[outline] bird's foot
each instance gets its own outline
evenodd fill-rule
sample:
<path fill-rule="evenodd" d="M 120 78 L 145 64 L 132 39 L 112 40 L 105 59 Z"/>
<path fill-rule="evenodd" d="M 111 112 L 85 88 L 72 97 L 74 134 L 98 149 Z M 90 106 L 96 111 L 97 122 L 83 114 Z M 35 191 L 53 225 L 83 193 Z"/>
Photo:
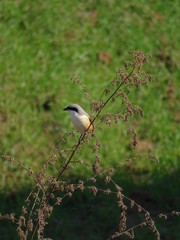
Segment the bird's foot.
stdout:
<path fill-rule="evenodd" d="M 79 146 L 82 142 L 82 136 L 81 134 L 78 140 L 78 144 Z"/>

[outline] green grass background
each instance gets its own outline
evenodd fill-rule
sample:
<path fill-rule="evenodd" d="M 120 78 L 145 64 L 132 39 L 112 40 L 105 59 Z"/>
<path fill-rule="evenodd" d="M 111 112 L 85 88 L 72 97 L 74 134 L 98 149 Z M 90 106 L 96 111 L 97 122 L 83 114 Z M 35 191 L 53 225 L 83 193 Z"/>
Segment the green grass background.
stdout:
<path fill-rule="evenodd" d="M 78 88 L 72 84 L 71 77 L 79 76 L 88 89 L 92 100 L 100 96 L 105 87 L 114 77 L 116 72 L 129 57 L 129 51 L 140 49 L 146 53 L 152 54 L 152 60 L 146 68 L 157 80 L 148 87 L 133 91 L 131 95 L 131 100 L 144 109 L 145 114 L 143 119 L 136 121 L 136 127 L 143 150 L 147 152 L 149 145 L 160 160 L 159 164 L 150 163 L 146 160 L 138 160 L 128 168 L 123 167 L 117 170 L 115 177 L 116 181 L 122 186 L 125 192 L 136 199 L 155 214 L 164 211 L 178 210 L 180 206 L 180 109 L 180 53 L 180 36 L 179 27 L 180 5 L 179 0 L 167 1 L 154 0 L 126 1 L 111 0 L 101 1 L 57 1 L 53 0 L 21 1 L 0 0 L 0 152 L 10 155 L 23 162 L 24 165 L 38 171 L 53 149 L 55 143 L 65 132 L 74 129 L 70 123 L 70 116 L 62 110 L 70 103 L 79 103 L 89 112 L 89 100 L 85 98 L 82 88 Z M 83 196 L 77 194 L 53 215 L 47 234 L 55 239 L 106 239 L 108 235 L 112 233 L 117 224 L 118 214 L 111 204 L 111 200 L 101 198 L 91 199 L 87 193 Z M 16 167 L 0 160 L 1 173 L 0 177 L 1 209 L 2 213 L 14 211 L 18 212 L 29 189 L 30 179 L 25 172 L 20 170 Z M 100 153 L 104 167 L 122 161 L 125 157 L 133 154 L 126 136 L 127 127 L 121 123 L 111 128 L 105 127 L 103 133 L 97 129 L 96 134 L 102 141 Z M 178 218 L 174 219 L 165 223 L 158 222 L 163 239 L 180 239 L 179 231 L 180 225 Z M 3 222 L 0 228 L 0 232 L 4 239 L 17 239 L 15 227 L 8 223 Z M 72 173 L 72 179 L 84 177 L 92 170 L 86 171 L 83 167 Z M 152 239 L 152 233 L 140 230 L 137 234 L 137 239 Z M 121 104 L 117 102 L 108 106 L 106 112 L 116 112 L 120 111 Z M 101 52 L 107 53 L 107 62 L 98 57 Z M 44 109 L 48 100 L 51 110 Z M 131 225 L 137 219 L 130 215 Z M 54 224 L 58 226 L 51 236 Z M 82 157 L 86 158 L 89 154 L 85 151 Z"/>

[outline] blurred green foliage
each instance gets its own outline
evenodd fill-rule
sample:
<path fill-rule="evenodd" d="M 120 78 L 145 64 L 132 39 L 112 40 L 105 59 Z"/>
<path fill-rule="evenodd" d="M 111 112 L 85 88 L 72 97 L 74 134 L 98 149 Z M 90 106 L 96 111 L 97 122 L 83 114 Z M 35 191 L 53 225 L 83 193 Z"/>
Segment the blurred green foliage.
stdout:
<path fill-rule="evenodd" d="M 157 155 L 160 161 L 159 165 L 142 160 L 133 163 L 130 169 L 122 168 L 117 178 L 122 184 L 125 191 L 130 192 L 135 188 L 149 189 L 152 198 L 157 199 L 158 206 L 162 204 L 166 210 L 172 210 L 179 207 L 180 193 L 179 188 L 180 180 L 178 176 L 180 165 L 180 84 L 179 78 L 180 74 L 180 33 L 178 29 L 180 10 L 179 0 L 167 1 L 144 1 L 119 1 L 115 0 L 99 1 L 92 0 L 82 1 L 46 1 L 0 0 L 0 144 L 0 152 L 13 156 L 35 171 L 39 170 L 45 160 L 49 157 L 54 145 L 65 132 L 73 129 L 69 115 L 63 112 L 63 108 L 70 103 L 79 103 L 89 112 L 89 101 L 84 95 L 82 88 L 74 87 L 70 77 L 79 76 L 88 89 L 92 100 L 100 96 L 106 86 L 114 77 L 117 70 L 124 65 L 124 61 L 130 59 L 129 51 L 140 49 L 146 53 L 150 53 L 153 57 L 146 70 L 158 80 L 147 88 L 136 89 L 131 95 L 131 101 L 143 108 L 145 114 L 143 119 L 136 119 L 134 123 L 139 133 L 139 143 L 142 152 L 147 152 L 149 148 Z M 102 142 L 100 151 L 103 165 L 107 166 L 123 161 L 125 157 L 133 154 L 129 146 L 129 140 L 126 133 L 127 129 L 123 122 L 110 128 L 104 126 L 104 131 L 95 132 Z M 16 200 L 22 195 L 19 205 L 23 199 L 23 190 L 30 183 L 30 179 L 24 171 L 20 171 L 18 168 L 0 160 L 1 173 L 0 182 L 0 188 L 2 199 L 6 199 L 5 194 L 16 195 Z M 121 104 L 117 101 L 107 107 L 107 112 L 116 112 L 120 111 Z M 84 177 L 88 172 L 81 167 L 78 171 L 78 178 Z M 0 230 L 3 234 L 8 234 L 4 239 L 8 239 L 9 232 L 5 225 Z M 2 200 L 2 213 L 7 209 L 6 200 Z M 104 239 L 101 234 L 88 239 Z M 89 154 L 86 150 L 81 158 L 86 158 Z M 180 239 L 179 235 L 175 233 L 172 239 Z M 163 239 L 170 239 L 166 233 Z M 72 177 L 77 176 L 77 173 L 72 173 Z M 126 178 L 130 175 L 131 182 Z M 13 233 L 11 239 L 16 239 Z M 166 228 L 161 230 L 167 232 Z"/>

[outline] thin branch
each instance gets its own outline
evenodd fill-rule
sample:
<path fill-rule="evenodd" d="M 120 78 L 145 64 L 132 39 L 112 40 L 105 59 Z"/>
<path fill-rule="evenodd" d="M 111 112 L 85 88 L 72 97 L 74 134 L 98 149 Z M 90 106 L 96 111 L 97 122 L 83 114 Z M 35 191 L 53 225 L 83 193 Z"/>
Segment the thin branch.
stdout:
<path fill-rule="evenodd" d="M 67 168 L 77 150 L 82 143 L 83 145 L 83 141 L 90 127 L 95 121 L 104 108 L 107 104 L 115 95 L 120 88 L 126 81 L 131 76 L 135 69 L 135 65 L 134 65 L 131 71 L 125 79 L 120 83 L 116 89 L 102 105 L 91 122 L 91 123 L 83 135 L 82 134 L 81 141 L 78 141 L 77 145 L 75 147 L 70 156 L 66 162 L 60 170 L 56 179 L 56 181 L 58 181 L 63 173 Z M 55 188 L 55 184 L 51 189 L 47 198 L 47 202 L 49 201 L 50 197 L 53 192 Z M 32 235 L 31 240 L 33 240 L 34 236 L 38 226 L 38 222 L 37 222 L 33 231 Z"/>

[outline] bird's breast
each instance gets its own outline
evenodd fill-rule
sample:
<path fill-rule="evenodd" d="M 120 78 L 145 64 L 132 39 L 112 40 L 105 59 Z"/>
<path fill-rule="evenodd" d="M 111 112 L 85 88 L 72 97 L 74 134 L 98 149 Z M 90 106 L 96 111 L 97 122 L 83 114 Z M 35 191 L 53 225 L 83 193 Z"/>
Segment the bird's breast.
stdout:
<path fill-rule="evenodd" d="M 72 121 L 74 126 L 77 130 L 78 131 L 82 134 L 84 133 L 89 126 L 90 125 L 90 121 L 88 117 L 89 116 L 83 115 L 79 115 L 79 114 L 75 112 L 76 113 L 71 113 L 71 115 Z"/>

